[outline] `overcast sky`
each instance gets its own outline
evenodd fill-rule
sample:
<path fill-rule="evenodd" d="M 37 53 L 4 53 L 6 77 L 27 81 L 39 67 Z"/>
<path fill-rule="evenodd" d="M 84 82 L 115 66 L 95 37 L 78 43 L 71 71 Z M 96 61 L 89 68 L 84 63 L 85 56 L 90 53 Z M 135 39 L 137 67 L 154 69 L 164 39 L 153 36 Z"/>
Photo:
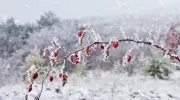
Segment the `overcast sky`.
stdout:
<path fill-rule="evenodd" d="M 21 23 L 27 22 L 30 21 L 32 22 L 39 18 L 39 15 L 43 14 L 46 11 L 52 11 L 58 15 L 59 17 L 66 18 L 75 18 L 79 17 L 96 16 L 103 16 L 110 15 L 112 16 L 124 13 L 142 13 L 140 14 L 147 13 L 158 12 L 165 11 L 163 12 L 169 11 L 173 11 L 179 13 L 180 11 L 180 0 L 0 0 L 0 19 L 3 20 L 7 17 L 13 16 L 16 19 Z"/>

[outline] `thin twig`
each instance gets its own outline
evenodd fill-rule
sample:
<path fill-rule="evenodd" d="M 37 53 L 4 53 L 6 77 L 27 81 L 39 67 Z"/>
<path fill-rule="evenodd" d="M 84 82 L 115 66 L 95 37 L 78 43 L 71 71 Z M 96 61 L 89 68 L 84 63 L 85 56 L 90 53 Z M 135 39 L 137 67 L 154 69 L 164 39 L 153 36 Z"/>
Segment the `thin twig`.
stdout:
<path fill-rule="evenodd" d="M 51 72 L 52 67 L 51 65 L 47 73 L 42 82 L 41 86 L 41 90 L 38 96 L 38 100 L 39 99 L 42 93 L 43 89 L 44 83 L 49 74 L 50 70 Z"/>

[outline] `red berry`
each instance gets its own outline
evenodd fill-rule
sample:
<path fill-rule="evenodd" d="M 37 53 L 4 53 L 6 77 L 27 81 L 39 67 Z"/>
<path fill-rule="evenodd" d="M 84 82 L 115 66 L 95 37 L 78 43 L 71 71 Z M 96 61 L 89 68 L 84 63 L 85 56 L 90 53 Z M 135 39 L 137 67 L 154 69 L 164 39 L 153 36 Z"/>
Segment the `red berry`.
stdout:
<path fill-rule="evenodd" d="M 31 84 L 28 89 L 28 92 L 31 92 L 32 90 L 32 84 Z"/>
<path fill-rule="evenodd" d="M 54 52 L 54 56 L 57 57 L 58 56 L 58 52 Z"/>
<path fill-rule="evenodd" d="M 76 64 L 80 63 L 79 62 L 79 58 L 76 58 L 75 61 Z"/>
<path fill-rule="evenodd" d="M 132 58 L 131 56 L 128 56 L 127 59 L 128 62 L 130 62 Z"/>
<path fill-rule="evenodd" d="M 105 49 L 104 48 L 104 45 L 102 43 L 100 46 L 101 50 Z"/>
<path fill-rule="evenodd" d="M 50 76 L 49 80 L 52 82 L 53 80 L 53 76 Z"/>
<path fill-rule="evenodd" d="M 77 59 L 78 56 L 78 52 L 75 52 L 74 55 Z"/>
<path fill-rule="evenodd" d="M 77 59 L 78 56 L 78 52 L 75 52 L 75 56 Z"/>
<path fill-rule="evenodd" d="M 81 32 L 78 32 L 78 37 L 81 37 L 83 33 L 83 31 L 79 31 Z"/>
<path fill-rule="evenodd" d="M 80 62 L 77 60 L 74 62 L 77 64 Z"/>
<path fill-rule="evenodd" d="M 62 72 L 61 74 L 60 72 L 59 77 L 62 78 L 63 76 Z"/>
<path fill-rule="evenodd" d="M 33 79 L 37 79 L 38 77 L 38 73 L 36 73 L 38 72 L 34 73 L 32 77 Z"/>
<path fill-rule="evenodd" d="M 113 47 L 116 48 L 119 46 L 119 42 L 118 41 L 114 41 L 113 43 Z"/>

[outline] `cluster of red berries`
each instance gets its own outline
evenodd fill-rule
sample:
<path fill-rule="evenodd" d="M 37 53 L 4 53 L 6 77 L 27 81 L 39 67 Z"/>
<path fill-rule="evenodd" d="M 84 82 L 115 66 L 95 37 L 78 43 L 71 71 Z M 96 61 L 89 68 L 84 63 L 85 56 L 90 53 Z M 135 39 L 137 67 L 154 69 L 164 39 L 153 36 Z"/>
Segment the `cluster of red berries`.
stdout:
<path fill-rule="evenodd" d="M 113 47 L 116 48 L 119 46 L 119 42 L 117 41 L 113 41 L 115 42 L 112 42 Z M 103 44 L 100 44 L 100 45 L 101 50 L 105 50 L 103 49 L 105 48 Z"/>
<path fill-rule="evenodd" d="M 59 78 L 63 79 L 63 76 L 67 76 L 67 75 L 60 73 L 59 76 Z M 50 82 L 52 82 L 54 78 L 51 74 L 49 78 Z"/>
<path fill-rule="evenodd" d="M 109 53 L 109 49 L 111 44 L 112 44 L 112 46 L 115 50 L 119 45 L 119 41 L 117 40 L 116 40 L 112 41 L 112 42 L 109 46 L 108 44 L 105 52 L 106 54 L 105 59 L 108 59 L 110 51 Z M 85 51 L 87 56 L 89 56 L 91 51 L 92 46 L 91 48 L 91 46 L 87 46 Z M 78 54 L 77 56 L 75 52 L 75 63 L 77 64 L 80 63 L 79 61 Z M 78 37 L 82 39 L 83 33 L 83 31 L 79 31 L 78 33 Z M 100 49 L 103 50 L 105 49 L 105 46 L 102 42 L 100 45 Z M 129 63 L 132 57 L 130 56 L 128 56 L 127 60 Z M 70 61 L 73 62 L 73 58 L 74 58 L 73 56 L 70 56 Z"/>
<path fill-rule="evenodd" d="M 70 63 L 71 62 L 76 64 L 80 63 L 80 59 L 78 55 L 78 52 L 75 52 L 75 53 L 69 56 Z"/>
<path fill-rule="evenodd" d="M 33 81 L 38 78 L 38 73 L 36 72 L 31 75 L 32 81 Z M 33 82 L 32 82 L 27 89 L 28 92 L 31 92 L 32 90 L 32 86 Z M 28 100 L 28 95 L 27 96 L 26 94 L 25 99 Z M 34 100 L 40 100 L 38 98 L 39 98 L 38 96 L 37 98 L 37 99 Z"/>
<path fill-rule="evenodd" d="M 34 73 L 33 73 L 31 77 L 33 81 L 38 78 L 38 73 L 36 72 Z M 32 84 L 30 84 L 28 90 L 28 92 L 31 92 L 32 90 Z"/>
<path fill-rule="evenodd" d="M 82 58 L 84 58 L 84 62 L 85 61 L 85 57 L 84 53 L 81 52 L 81 51 L 77 51 L 79 52 L 76 52 L 73 54 L 69 56 L 69 60 L 74 63 L 76 64 L 80 63 Z M 100 49 L 103 50 L 106 48 L 106 50 L 105 50 L 106 54 L 106 58 L 108 58 L 109 54 L 109 49 L 111 44 L 114 49 L 115 49 L 119 46 L 119 42 L 118 40 L 114 40 L 110 45 L 107 45 L 107 47 L 105 47 L 105 46 L 102 42 L 101 45 L 100 43 Z M 58 61 L 59 51 L 59 49 L 56 50 L 52 53 L 54 54 L 50 56 L 51 60 L 50 62 L 52 67 L 53 65 L 54 67 L 54 63 Z M 93 46 L 88 46 L 86 47 L 84 52 L 86 53 L 86 56 L 89 56 L 91 51 L 92 51 L 92 49 L 96 50 L 94 49 L 99 46 L 99 44 L 96 45 L 98 46 L 92 45 Z M 59 75 L 59 79 L 60 77 L 63 81 L 63 85 L 64 87 L 65 83 L 67 83 L 67 80 L 68 76 L 66 74 L 60 73 Z M 78 37 L 80 41 L 79 42 L 81 46 L 82 44 L 82 39 L 84 32 L 85 31 L 79 31 L 78 33 Z M 35 73 L 30 77 L 33 79 L 34 82 L 34 80 L 38 78 L 38 73 L 37 72 Z M 54 79 L 53 75 L 50 75 L 49 78 L 49 80 L 51 83 Z M 32 83 L 32 84 L 29 85 L 28 92 L 31 92 L 32 91 L 32 87 L 33 81 Z M 129 55 L 127 59 L 128 63 L 130 61 L 132 57 L 130 56 Z M 54 45 L 56 45 L 55 41 L 54 43 L 53 41 Z"/>

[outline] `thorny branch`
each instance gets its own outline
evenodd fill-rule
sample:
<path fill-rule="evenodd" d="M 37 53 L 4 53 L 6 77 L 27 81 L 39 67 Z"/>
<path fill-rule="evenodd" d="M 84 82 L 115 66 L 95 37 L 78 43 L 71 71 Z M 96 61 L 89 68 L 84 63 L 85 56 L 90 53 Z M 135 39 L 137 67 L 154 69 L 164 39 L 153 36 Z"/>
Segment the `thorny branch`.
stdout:
<path fill-rule="evenodd" d="M 133 42 L 139 44 L 145 44 L 156 47 L 158 49 L 159 49 L 171 57 L 174 58 L 180 62 L 180 58 L 176 55 L 170 53 L 170 52 L 159 45 L 157 44 L 153 44 L 150 42 L 143 41 L 139 41 L 131 39 L 122 39 L 117 41 L 122 42 Z M 92 46 L 96 44 L 109 44 L 109 42 L 94 42 L 82 48 L 75 51 L 71 52 L 66 56 L 60 59 L 60 61 L 61 61 L 68 58 L 70 55 L 80 51 L 82 51 L 88 47 Z M 53 66 L 51 66 L 48 71 L 42 82 L 42 85 L 41 90 L 38 96 L 38 100 L 39 100 L 40 97 L 42 93 L 43 89 L 43 85 L 46 79 L 47 78 L 52 67 Z"/>

